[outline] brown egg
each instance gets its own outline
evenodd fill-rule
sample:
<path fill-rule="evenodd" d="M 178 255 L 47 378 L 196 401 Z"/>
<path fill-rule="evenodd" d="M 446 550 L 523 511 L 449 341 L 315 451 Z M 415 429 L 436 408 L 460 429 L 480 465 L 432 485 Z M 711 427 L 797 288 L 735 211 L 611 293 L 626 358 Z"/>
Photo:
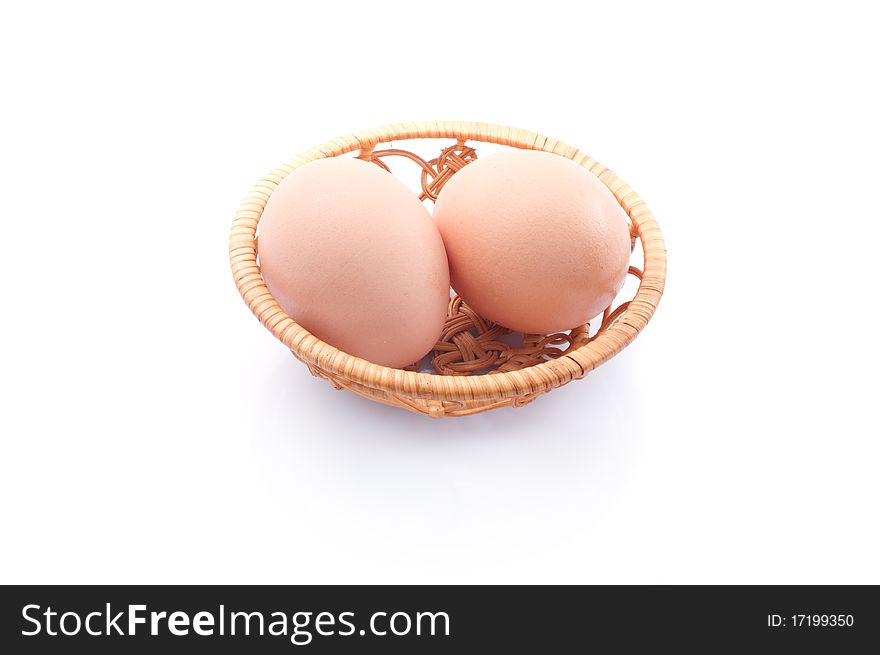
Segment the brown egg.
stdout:
<path fill-rule="evenodd" d="M 441 190 L 433 214 L 445 243 L 453 288 L 479 314 L 506 327 L 529 333 L 548 333 L 572 328 L 594 318 L 609 305 L 625 281 L 630 259 L 630 236 L 625 212 L 605 185 L 585 168 L 561 156 L 538 151 L 514 150 L 479 159 L 457 172 Z"/>
<path fill-rule="evenodd" d="M 374 164 L 350 158 L 328 158 L 306 164 L 289 174 L 271 195 L 259 223 L 258 251 L 262 274 L 269 290 L 284 310 L 312 334 L 343 351 L 378 364 L 396 367 L 408 366 L 429 352 L 443 329 L 449 296 L 449 274 L 445 252 L 438 230 L 419 199 L 397 179 Z"/>

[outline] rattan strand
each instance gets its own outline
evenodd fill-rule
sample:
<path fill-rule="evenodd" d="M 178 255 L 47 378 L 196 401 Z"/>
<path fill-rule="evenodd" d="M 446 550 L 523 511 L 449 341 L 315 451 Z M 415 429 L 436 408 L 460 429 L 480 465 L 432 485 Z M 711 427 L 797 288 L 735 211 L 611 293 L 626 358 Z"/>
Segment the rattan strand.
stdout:
<path fill-rule="evenodd" d="M 244 300 L 260 321 L 318 376 L 327 380 L 336 388 L 350 390 L 373 400 L 433 417 L 466 415 L 506 406 L 520 407 L 538 396 L 587 374 L 629 344 L 652 317 L 663 291 L 666 268 L 665 246 L 659 229 L 648 207 L 624 182 L 605 167 L 573 147 L 526 130 L 483 123 L 457 122 L 421 122 L 394 124 L 338 138 L 308 150 L 260 180 L 243 201 L 234 220 L 230 240 L 230 260 L 235 281 Z M 436 374 L 382 367 L 347 354 L 315 338 L 284 312 L 270 294 L 261 277 L 257 257 L 257 226 L 267 199 L 281 180 L 295 168 L 316 159 L 353 153 L 388 169 L 383 158 L 402 155 L 421 166 L 422 199 L 434 200 L 448 178 L 478 155 L 468 140 L 550 152 L 572 159 L 595 174 L 611 191 L 630 218 L 633 244 L 641 240 L 644 264 L 629 270 L 640 282 L 632 299 L 607 308 L 597 332 L 590 337 L 589 325 L 577 326 L 569 332 L 552 335 L 525 335 L 521 347 L 498 340 L 509 331 L 478 316 L 458 298 L 452 298 L 446 328 L 432 355 Z M 401 148 L 375 149 L 380 144 L 418 138 L 448 138 L 456 141 L 430 161 Z"/>

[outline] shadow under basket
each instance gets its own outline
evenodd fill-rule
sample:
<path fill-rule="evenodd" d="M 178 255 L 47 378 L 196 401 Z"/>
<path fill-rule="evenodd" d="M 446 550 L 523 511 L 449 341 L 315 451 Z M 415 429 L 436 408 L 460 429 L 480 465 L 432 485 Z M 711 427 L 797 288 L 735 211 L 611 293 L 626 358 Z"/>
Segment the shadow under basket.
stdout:
<path fill-rule="evenodd" d="M 662 295 L 666 270 L 666 251 L 660 231 L 648 207 L 626 183 L 605 167 L 573 147 L 529 131 L 485 123 L 438 121 L 394 124 L 341 137 L 312 148 L 263 177 L 245 198 L 235 216 L 230 239 L 230 257 L 233 275 L 241 295 L 254 315 L 317 376 L 328 380 L 336 389 L 347 389 L 372 400 L 433 417 L 461 416 L 506 406 L 523 407 L 541 394 L 583 377 L 627 346 L 650 320 Z M 282 310 L 265 285 L 258 263 L 257 225 L 268 199 L 280 182 L 296 168 L 316 159 L 352 154 L 390 170 L 386 162 L 403 157 L 421 168 L 421 200 L 434 201 L 443 185 L 458 170 L 477 158 L 480 142 L 553 153 L 583 165 L 607 186 L 629 217 L 633 254 L 629 272 L 639 283 L 631 300 L 619 297 L 605 311 L 596 330 L 587 323 L 555 335 L 523 335 L 520 344 L 507 329 L 481 318 L 457 297 L 451 298 L 446 325 L 430 359 L 434 372 L 420 372 L 418 363 L 406 369 L 393 369 L 351 356 L 316 338 Z M 382 145 L 416 139 L 448 139 L 452 141 L 434 159 L 425 159 L 411 151 Z"/>

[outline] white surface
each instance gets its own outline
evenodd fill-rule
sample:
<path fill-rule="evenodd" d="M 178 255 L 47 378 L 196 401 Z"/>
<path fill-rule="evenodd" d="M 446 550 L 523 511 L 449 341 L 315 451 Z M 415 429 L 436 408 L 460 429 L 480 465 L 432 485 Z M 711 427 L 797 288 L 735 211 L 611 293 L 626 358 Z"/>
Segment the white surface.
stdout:
<path fill-rule="evenodd" d="M 873 22 L 857 2 L 827 11 L 800 3 L 739 3 L 725 12 L 706 4 L 606 4 L 574 11 L 575 3 L 363 3 L 344 8 L 327 2 L 220 7 L 216 3 L 7 5 L 0 20 L 3 270 L 0 582 L 880 582 L 875 252 L 878 221 L 877 41 Z M 577 145 L 624 177 L 650 205 L 663 229 L 669 252 L 668 288 L 655 319 L 631 347 L 595 373 L 524 408 L 437 422 L 370 403 L 312 378 L 250 314 L 231 282 L 226 251 L 231 216 L 250 185 L 271 168 L 317 142 L 378 124 L 435 117 L 490 121 L 526 127 Z"/>

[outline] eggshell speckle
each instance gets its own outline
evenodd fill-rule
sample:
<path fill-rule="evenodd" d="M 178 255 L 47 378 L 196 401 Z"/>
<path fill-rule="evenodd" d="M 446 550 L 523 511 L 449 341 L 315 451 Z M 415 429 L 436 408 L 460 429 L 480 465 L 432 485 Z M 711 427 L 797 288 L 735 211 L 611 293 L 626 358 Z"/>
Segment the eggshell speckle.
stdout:
<path fill-rule="evenodd" d="M 436 203 L 433 216 L 445 243 L 453 288 L 479 314 L 510 329 L 531 333 L 549 333 L 572 328 L 594 318 L 609 305 L 623 284 L 629 265 L 631 244 L 625 212 L 605 185 L 585 168 L 561 156 L 537 151 L 514 150 L 481 158 L 458 171 L 443 188 Z"/>
<path fill-rule="evenodd" d="M 431 349 L 443 329 L 449 297 L 449 272 L 442 240 L 426 209 L 414 194 L 397 179 L 374 164 L 350 158 L 326 158 L 303 165 L 287 176 L 270 196 L 259 223 L 258 250 L 262 275 L 271 293 L 285 311 L 312 334 L 347 353 L 385 366 L 402 367 L 417 361 Z"/>

